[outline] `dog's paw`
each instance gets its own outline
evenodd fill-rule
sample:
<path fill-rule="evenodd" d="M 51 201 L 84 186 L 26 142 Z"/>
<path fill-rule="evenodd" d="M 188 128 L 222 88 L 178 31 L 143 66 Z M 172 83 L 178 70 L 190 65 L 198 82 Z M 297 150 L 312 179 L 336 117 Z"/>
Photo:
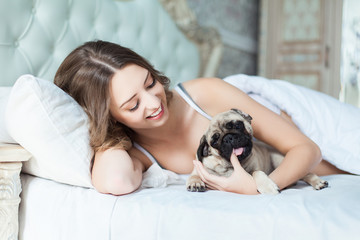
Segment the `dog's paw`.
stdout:
<path fill-rule="evenodd" d="M 275 195 L 280 193 L 280 191 L 278 187 L 275 183 L 272 182 L 272 183 L 269 182 L 263 185 L 258 187 L 257 189 L 259 193 L 264 194 L 270 194 Z"/>
<path fill-rule="evenodd" d="M 319 178 L 316 182 L 312 183 L 314 184 L 312 185 L 315 190 L 320 190 L 328 187 L 329 186 L 328 182 Z"/>
<path fill-rule="evenodd" d="M 310 185 L 316 190 L 320 190 L 328 187 L 329 185 L 327 181 L 323 180 L 319 177 L 316 175 L 312 173 L 309 173 L 302 179 Z"/>
<path fill-rule="evenodd" d="M 199 176 L 193 175 L 192 176 L 191 175 L 187 181 L 186 186 L 186 187 L 188 191 L 193 192 L 202 192 L 206 191 L 206 186 L 204 182 L 203 182 Z"/>
<path fill-rule="evenodd" d="M 279 188 L 264 172 L 260 171 L 254 171 L 252 175 L 256 183 L 258 192 L 262 194 L 273 194 L 273 195 L 281 193 Z"/>

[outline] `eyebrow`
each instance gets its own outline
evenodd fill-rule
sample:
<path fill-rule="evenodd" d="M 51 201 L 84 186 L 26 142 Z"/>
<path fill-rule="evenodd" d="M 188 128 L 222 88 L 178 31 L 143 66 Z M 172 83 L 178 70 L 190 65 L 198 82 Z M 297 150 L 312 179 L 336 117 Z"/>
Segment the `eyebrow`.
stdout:
<path fill-rule="evenodd" d="M 131 101 L 137 94 L 135 94 L 126 101 L 122 104 L 121 105 L 119 108 L 121 108 L 127 103 Z M 145 85 L 150 73 L 149 71 L 148 71 L 144 81 L 144 85 Z"/>

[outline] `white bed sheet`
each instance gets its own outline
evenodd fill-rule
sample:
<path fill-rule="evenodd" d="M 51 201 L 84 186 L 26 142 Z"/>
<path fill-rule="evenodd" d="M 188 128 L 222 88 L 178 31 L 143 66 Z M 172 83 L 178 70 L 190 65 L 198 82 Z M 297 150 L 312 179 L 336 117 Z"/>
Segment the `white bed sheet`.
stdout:
<path fill-rule="evenodd" d="M 82 239 L 91 240 L 110 239 L 110 233 L 111 217 L 117 198 L 111 195 L 100 194 L 95 190 L 63 184 L 25 174 L 21 175 L 22 186 L 21 201 L 19 211 L 19 240 L 61 240 Z"/>
<path fill-rule="evenodd" d="M 360 177 L 352 175 L 335 175 L 323 177 L 331 184 L 329 188 L 317 191 L 301 182 L 297 185 L 275 196 L 265 195 L 250 196 L 217 191 L 208 191 L 204 193 L 195 193 L 187 192 L 184 185 L 171 185 L 164 188 L 146 188 L 129 195 L 117 197 L 98 193 L 94 190 L 66 185 L 27 175 L 22 175 L 23 192 L 20 208 L 20 239 L 24 240 L 73 239 L 142 239 L 156 239 L 160 240 L 187 239 L 205 240 L 214 239 L 274 239 L 278 240 L 285 239 L 346 239 L 350 240 L 360 239 Z"/>

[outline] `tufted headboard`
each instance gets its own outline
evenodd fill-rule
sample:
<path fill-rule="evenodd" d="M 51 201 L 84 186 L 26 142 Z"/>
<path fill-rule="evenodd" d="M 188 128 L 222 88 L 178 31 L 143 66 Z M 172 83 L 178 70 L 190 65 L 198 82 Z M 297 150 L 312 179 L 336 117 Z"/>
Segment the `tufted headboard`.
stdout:
<path fill-rule="evenodd" d="M 214 76 L 220 59 L 222 46 L 219 36 L 213 29 L 203 29 L 198 26 L 192 12 L 187 8 L 186 0 L 159 0 L 135 0 L 119 1 L 113 0 L 0 0 L 0 86 L 11 86 L 21 74 L 31 74 L 52 81 L 56 71 L 61 62 L 72 50 L 86 41 L 98 39 L 115 42 L 132 49 L 146 58 L 159 70 L 163 72 L 171 79 L 173 83 L 201 76 Z"/>

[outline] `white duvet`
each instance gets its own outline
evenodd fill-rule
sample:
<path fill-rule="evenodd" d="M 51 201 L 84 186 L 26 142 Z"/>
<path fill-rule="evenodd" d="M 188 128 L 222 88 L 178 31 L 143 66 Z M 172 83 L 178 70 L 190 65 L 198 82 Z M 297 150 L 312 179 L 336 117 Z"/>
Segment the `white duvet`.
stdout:
<path fill-rule="evenodd" d="M 257 94 L 269 101 L 290 115 L 292 119 L 302 132 L 313 140 L 320 148 L 324 158 L 339 168 L 352 173 L 360 174 L 360 109 L 348 104 L 343 103 L 325 94 L 283 81 L 279 80 L 270 80 L 260 77 L 240 74 L 227 77 L 224 80 L 247 93 L 252 93 Z"/>

